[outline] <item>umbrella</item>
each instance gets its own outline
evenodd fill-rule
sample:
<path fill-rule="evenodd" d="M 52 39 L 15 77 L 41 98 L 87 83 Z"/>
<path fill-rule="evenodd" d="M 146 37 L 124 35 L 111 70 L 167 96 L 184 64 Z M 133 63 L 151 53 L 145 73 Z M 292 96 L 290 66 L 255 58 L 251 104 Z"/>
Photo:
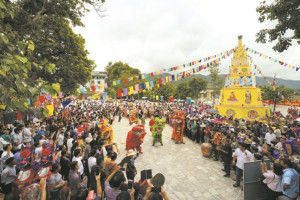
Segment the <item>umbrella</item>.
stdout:
<path fill-rule="evenodd" d="M 216 113 L 217 115 L 218 111 L 218 110 L 213 109 L 209 109 L 205 112 L 210 113 Z"/>
<path fill-rule="evenodd" d="M 204 101 L 204 104 L 208 105 L 212 105 L 212 102 L 210 101 Z"/>
<path fill-rule="evenodd" d="M 217 124 L 223 124 L 223 122 L 217 120 L 213 120 L 210 122 Z"/>

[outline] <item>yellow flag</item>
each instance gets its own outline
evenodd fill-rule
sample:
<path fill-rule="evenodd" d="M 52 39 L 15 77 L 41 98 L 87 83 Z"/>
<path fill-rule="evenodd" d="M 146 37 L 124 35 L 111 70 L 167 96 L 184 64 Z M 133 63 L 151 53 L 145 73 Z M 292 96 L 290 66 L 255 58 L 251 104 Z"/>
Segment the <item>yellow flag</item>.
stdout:
<path fill-rule="evenodd" d="M 130 87 L 129 88 L 128 94 L 130 95 L 133 94 L 134 90 L 133 91 L 133 86 L 132 86 Z"/>
<path fill-rule="evenodd" d="M 160 71 L 159 70 L 155 73 L 158 75 L 160 75 Z"/>
<path fill-rule="evenodd" d="M 156 100 L 159 100 L 159 96 L 156 96 Z"/>
<path fill-rule="evenodd" d="M 56 94 L 52 96 L 53 99 L 57 99 L 57 94 Z"/>
<path fill-rule="evenodd" d="M 165 79 L 166 83 L 168 83 L 168 76 L 166 76 Z"/>
<path fill-rule="evenodd" d="M 103 84 L 101 83 L 100 85 L 100 89 L 103 89 Z"/>
<path fill-rule="evenodd" d="M 149 82 L 146 82 L 145 85 L 146 89 L 149 89 L 150 85 L 149 87 Z"/>
<path fill-rule="evenodd" d="M 115 86 L 116 85 L 116 81 L 113 81 L 113 85 Z"/>
<path fill-rule="evenodd" d="M 54 110 L 54 105 L 47 105 L 46 107 L 48 110 L 48 116 L 53 116 Z"/>

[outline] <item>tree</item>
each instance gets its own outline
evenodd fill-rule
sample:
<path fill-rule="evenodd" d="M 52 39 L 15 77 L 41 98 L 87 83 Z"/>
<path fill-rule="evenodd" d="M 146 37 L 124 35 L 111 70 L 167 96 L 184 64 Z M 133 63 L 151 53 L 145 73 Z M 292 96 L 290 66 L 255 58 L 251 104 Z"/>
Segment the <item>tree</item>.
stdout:
<path fill-rule="evenodd" d="M 32 62 L 43 67 L 32 70 L 28 75 L 33 80 L 40 78 L 50 84 L 55 83 L 59 83 L 65 95 L 67 95 L 75 93 L 79 85 L 83 85 L 91 79 L 91 73 L 95 66 L 94 62 L 87 57 L 88 53 L 85 49 L 85 40 L 79 35 L 74 33 L 71 27 L 71 23 L 74 26 L 84 26 L 80 19 L 88 10 L 85 6 L 94 2 L 89 0 L 68 0 L 64 1 L 58 0 L 29 0 L 19 0 L 10 2 L 15 12 L 15 19 L 7 20 L 7 24 L 11 26 L 13 31 L 16 31 L 21 39 L 27 41 L 31 40 L 35 45 L 35 51 L 29 55 Z M 44 67 L 45 63 L 52 63 L 55 68 L 51 73 L 49 68 Z"/>
<path fill-rule="evenodd" d="M 278 92 L 283 95 L 285 99 L 287 99 L 291 98 L 293 94 L 292 89 L 288 88 L 287 88 L 283 85 L 281 85 L 276 88 L 279 91 L 274 91 L 272 87 L 268 86 L 263 86 L 261 87 L 262 93 L 262 99 L 264 100 L 268 100 L 274 102 L 274 110 L 273 110 L 274 112 L 276 107 L 276 103 L 278 103 L 284 101 L 278 94 Z"/>
<path fill-rule="evenodd" d="M 120 80 L 120 84 L 114 85 L 111 84 L 113 83 L 110 83 L 110 87 L 105 90 L 107 92 L 116 91 L 116 90 L 130 87 L 134 87 L 134 85 L 139 84 L 145 82 L 145 79 L 139 79 L 135 77 L 141 75 L 141 73 L 139 69 L 134 68 L 130 67 L 127 63 L 124 63 L 120 61 L 117 62 L 113 62 L 115 63 L 109 62 L 108 64 L 105 68 L 105 70 L 108 74 L 108 77 L 107 82 L 112 82 L 115 81 Z M 124 79 L 128 79 L 128 77 L 132 78 L 134 80 L 127 80 L 127 83 L 124 83 Z"/>
<path fill-rule="evenodd" d="M 179 84 L 178 84 L 175 91 L 174 97 L 177 99 L 185 99 L 187 97 L 191 97 L 191 96 L 193 92 L 191 87 L 190 87 L 188 82 L 184 82 Z"/>
<path fill-rule="evenodd" d="M 208 82 L 204 79 L 200 77 L 196 78 L 194 78 L 190 80 L 189 80 L 188 84 L 189 82 L 189 87 L 192 88 L 193 93 L 191 94 L 191 98 L 198 98 L 200 93 L 202 90 L 206 90 Z"/>
<path fill-rule="evenodd" d="M 154 90 L 154 92 L 156 95 L 157 96 L 163 96 L 165 100 L 166 99 L 169 98 L 169 97 L 174 95 L 176 89 L 175 86 L 171 85 L 173 84 L 167 83 L 164 85 L 162 85 L 158 88 Z"/>
<path fill-rule="evenodd" d="M 108 79 L 106 80 L 111 81 L 119 80 L 122 78 L 126 78 L 128 77 L 140 75 L 141 73 L 139 69 L 130 67 L 127 63 L 124 63 L 120 61 L 116 62 L 113 62 L 115 63 L 109 62 L 108 64 L 105 68 L 105 70 L 108 74 Z"/>
<path fill-rule="evenodd" d="M 220 77 L 219 63 L 214 63 L 213 65 L 208 68 L 208 69 L 210 73 L 212 89 L 213 89 L 212 95 L 213 97 L 218 94 L 220 93 L 220 89 L 222 88 L 224 82 L 224 78 Z"/>
<path fill-rule="evenodd" d="M 277 40 L 276 46 L 273 46 L 273 50 L 280 52 L 288 49 L 291 45 L 293 40 L 297 41 L 298 44 L 300 44 L 300 9 L 299 11 L 300 4 L 300 0 L 275 0 L 272 4 L 267 4 L 265 0 L 261 2 L 259 7 L 255 10 L 260 14 L 259 20 L 262 24 L 265 20 L 276 21 L 276 24 L 274 28 L 260 30 L 256 35 L 256 42 L 266 43 L 268 35 L 268 42 L 272 42 Z"/>
<path fill-rule="evenodd" d="M 26 40 L 19 35 L 8 22 L 14 19 L 15 14 L 13 4 L 7 1 L 0 0 L 0 41 L 0 92 L 0 104 L 6 106 L 11 109 L 17 108 L 23 112 L 27 110 L 31 109 L 27 99 L 35 96 L 40 93 L 41 89 L 47 90 L 50 94 L 60 93 L 60 86 L 55 83 L 50 84 L 50 83 L 38 77 L 36 79 L 32 79 L 29 74 L 38 69 L 45 68 L 52 75 L 55 71 L 55 65 L 44 60 L 42 63 L 35 63 L 32 59 L 32 55 L 35 49 L 34 43 L 30 40 Z M 47 110 L 43 113 L 46 115 Z"/>

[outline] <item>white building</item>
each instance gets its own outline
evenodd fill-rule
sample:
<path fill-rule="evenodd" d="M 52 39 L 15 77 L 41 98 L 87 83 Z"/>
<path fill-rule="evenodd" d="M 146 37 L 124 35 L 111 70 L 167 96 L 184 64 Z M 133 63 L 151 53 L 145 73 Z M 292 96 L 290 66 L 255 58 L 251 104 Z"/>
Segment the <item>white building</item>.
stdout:
<path fill-rule="evenodd" d="M 85 86 L 85 87 L 89 87 L 89 88 L 93 85 L 94 85 L 96 89 L 95 91 L 98 92 L 104 92 L 104 84 L 107 78 L 107 72 L 103 71 L 92 71 L 92 78 Z M 103 89 L 100 89 L 100 84 L 103 84 Z"/>

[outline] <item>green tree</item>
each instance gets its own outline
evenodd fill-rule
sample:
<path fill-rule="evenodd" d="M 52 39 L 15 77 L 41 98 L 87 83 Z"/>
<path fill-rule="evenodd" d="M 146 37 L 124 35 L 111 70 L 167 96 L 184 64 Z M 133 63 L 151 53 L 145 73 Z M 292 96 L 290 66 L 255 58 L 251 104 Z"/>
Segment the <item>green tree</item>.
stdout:
<path fill-rule="evenodd" d="M 11 26 L 13 31 L 16 31 L 21 39 L 26 41 L 31 40 L 35 45 L 35 51 L 29 55 L 32 62 L 43 67 L 48 62 L 53 64 L 55 70 L 50 72 L 49 68 L 42 67 L 31 71 L 28 76 L 34 80 L 39 78 L 51 84 L 54 83 L 59 83 L 64 93 L 67 95 L 75 93 L 79 85 L 83 85 L 91 79 L 91 73 L 95 66 L 94 62 L 87 57 L 88 53 L 85 49 L 85 40 L 79 35 L 74 33 L 71 26 L 84 26 L 80 19 L 88 10 L 85 6 L 94 2 L 89 0 L 68 0 L 64 1 L 58 0 L 19 0 L 17 1 L 11 1 L 15 12 L 15 18 L 7 21 L 7 23 Z"/>
<path fill-rule="evenodd" d="M 288 88 L 283 85 L 281 85 L 276 88 L 278 91 L 274 91 L 272 87 L 268 86 L 263 86 L 261 87 L 262 95 L 262 99 L 264 100 L 268 100 L 274 102 L 274 107 L 273 111 L 275 111 L 276 107 L 276 103 L 278 103 L 284 101 L 278 94 L 278 92 L 284 96 L 284 98 L 288 99 L 292 97 L 293 94 L 292 89 Z"/>
<path fill-rule="evenodd" d="M 274 0 L 274 2 L 268 5 L 265 0 L 263 0 L 260 5 L 256 10 L 260 15 L 258 20 L 262 23 L 266 20 L 275 21 L 276 23 L 274 28 L 260 30 L 256 35 L 256 42 L 266 43 L 266 41 L 270 42 L 277 41 L 277 42 L 273 48 L 275 51 L 282 52 L 288 49 L 291 45 L 293 40 L 297 41 L 298 44 L 300 44 L 300 9 L 299 11 L 300 4 L 300 0 Z"/>
<path fill-rule="evenodd" d="M 198 98 L 200 93 L 202 90 L 206 90 L 208 82 L 204 79 L 200 77 L 196 77 L 198 78 L 194 78 L 188 81 L 190 89 L 191 87 L 193 92 L 191 95 L 191 98 Z"/>
<path fill-rule="evenodd" d="M 188 82 L 185 82 L 178 84 L 175 91 L 174 98 L 179 99 L 185 99 L 187 97 L 191 97 L 193 92 L 191 87 L 190 87 Z"/>
<path fill-rule="evenodd" d="M 119 89 L 127 88 L 132 87 L 137 84 L 144 83 L 146 79 L 139 79 L 135 77 L 141 75 L 141 73 L 139 69 L 134 68 L 130 67 L 127 63 L 124 63 L 120 61 L 117 62 L 113 62 L 115 63 L 109 62 L 108 64 L 105 68 L 105 70 L 108 74 L 108 77 L 107 82 L 109 82 L 120 80 L 120 84 L 114 85 L 113 86 L 111 82 L 110 87 L 105 90 L 106 92 L 115 91 Z M 126 78 L 131 77 L 134 79 L 126 82 L 128 83 L 124 83 L 124 79 L 128 79 Z M 135 95 L 135 98 L 139 98 L 139 95 Z"/>
<path fill-rule="evenodd" d="M 224 78 L 220 77 L 220 71 L 219 66 L 220 64 L 218 63 L 214 63 L 213 65 L 208 68 L 208 69 L 210 73 L 211 81 L 211 85 L 213 90 L 212 95 L 213 97 L 219 94 L 224 82 Z"/>
<path fill-rule="evenodd" d="M 164 84 L 166 85 L 161 85 L 159 88 L 155 89 L 154 93 L 158 96 L 163 96 L 166 101 L 169 97 L 174 95 L 175 93 L 176 87 L 169 83 Z"/>
<path fill-rule="evenodd" d="M 28 104 L 27 98 L 31 98 L 39 94 L 42 88 L 52 94 L 59 93 L 60 91 L 60 86 L 55 83 L 50 83 L 38 77 L 36 79 L 32 79 L 29 74 L 30 74 L 36 70 L 44 68 L 51 74 L 55 73 L 55 65 L 44 60 L 42 63 L 35 63 L 32 58 L 32 55 L 35 49 L 35 45 L 32 41 L 21 38 L 17 31 L 14 30 L 9 22 L 14 19 L 15 14 L 14 9 L 14 5 L 8 1 L 0 0 L 0 47 L 0 99 L 0 104 L 5 105 L 12 109 L 16 108 L 24 112 L 30 109 L 34 109 Z M 47 115 L 47 109 L 45 109 L 43 114 Z"/>

